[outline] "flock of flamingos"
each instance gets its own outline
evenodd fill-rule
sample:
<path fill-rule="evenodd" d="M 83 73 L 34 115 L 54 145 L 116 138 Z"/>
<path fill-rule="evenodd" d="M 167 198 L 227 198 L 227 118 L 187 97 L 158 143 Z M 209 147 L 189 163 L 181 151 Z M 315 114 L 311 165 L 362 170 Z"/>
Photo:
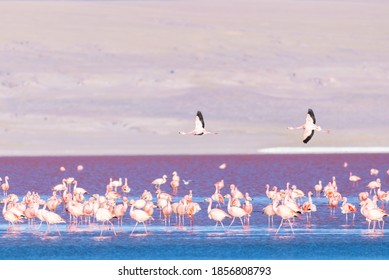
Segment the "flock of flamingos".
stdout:
<path fill-rule="evenodd" d="M 119 228 L 123 223 L 123 217 L 129 212 L 130 217 L 136 222 L 130 234 L 132 235 L 139 223 L 143 224 L 145 233 L 147 233 L 147 224 L 151 224 L 157 217 L 167 226 L 171 226 L 171 216 L 175 215 L 175 226 L 184 226 L 186 216 L 193 227 L 194 217 L 201 209 L 199 203 L 192 201 L 192 191 L 175 201 L 180 182 L 177 172 L 173 172 L 170 184 L 172 194 L 162 191 L 161 186 L 167 183 L 167 175 L 152 181 L 154 187 L 152 191 L 145 190 L 139 199 L 127 199 L 131 190 L 126 179 L 114 180 L 110 179 L 107 185 L 105 194 L 96 194 L 90 195 L 84 188 L 78 187 L 77 180 L 71 177 L 62 180 L 62 183 L 52 187 L 52 196 L 45 200 L 41 198 L 37 192 L 29 191 L 22 197 L 10 192 L 11 190 L 8 176 L 5 176 L 1 186 L 4 198 L 2 199 L 3 207 L 2 214 L 4 219 L 8 222 L 7 233 L 18 230 L 19 224 L 27 220 L 28 228 L 39 230 L 44 222 L 46 226 L 45 235 L 50 233 L 50 226 L 54 225 L 61 236 L 57 224 L 68 223 L 68 230 L 77 230 L 81 224 L 99 223 L 101 229 L 100 238 L 106 229 L 110 229 L 116 237 L 115 222 Z M 367 219 L 369 231 L 373 222 L 372 231 L 377 233 L 376 228 L 384 231 L 384 217 L 388 215 L 385 211 L 389 197 L 389 192 L 381 191 L 381 180 L 377 178 L 366 185 L 366 191 L 358 194 L 359 205 L 354 205 L 348 202 L 346 197 L 342 196 L 337 187 L 336 179 L 334 176 L 331 182 L 324 186 L 320 180 L 305 196 L 303 191 L 287 183 L 285 189 L 280 189 L 275 186 L 266 185 L 266 195 L 269 199 L 269 204 L 261 209 L 262 214 L 268 216 L 268 226 L 273 228 L 273 216 L 279 216 L 281 221 L 275 234 L 279 232 L 282 225 L 287 222 L 294 234 L 293 226 L 295 218 L 305 216 L 306 222 L 310 223 L 311 213 L 316 211 L 316 207 L 312 200 L 313 195 L 318 197 L 323 196 L 328 199 L 328 206 L 332 213 L 338 207 L 344 215 L 347 223 L 350 215 L 353 223 L 355 215 L 358 211 Z M 224 180 L 214 183 L 215 192 L 203 200 L 208 203 L 207 212 L 209 218 L 215 222 L 215 231 L 219 224 L 225 232 L 231 227 L 237 218 L 240 222 L 243 228 L 249 225 L 251 215 L 255 214 L 249 193 L 243 193 L 232 183 L 223 196 Z M 358 184 L 360 178 L 350 172 L 349 180 L 354 184 Z M 378 169 L 371 169 L 370 173 L 373 177 L 378 175 Z M 227 230 L 223 223 L 226 219 L 230 222 Z M 219 168 L 223 169 L 227 166 L 223 164 Z M 182 180 L 185 185 L 190 182 Z M 79 166 L 79 171 L 84 167 Z M 63 207 L 58 208 L 62 203 Z"/>

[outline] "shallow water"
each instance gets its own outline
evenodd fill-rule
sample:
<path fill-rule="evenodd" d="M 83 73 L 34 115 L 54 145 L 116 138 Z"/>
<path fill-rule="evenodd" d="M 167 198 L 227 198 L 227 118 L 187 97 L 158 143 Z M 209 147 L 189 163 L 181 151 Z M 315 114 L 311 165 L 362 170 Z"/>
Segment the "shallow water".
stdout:
<path fill-rule="evenodd" d="M 171 173 L 176 170 L 181 178 L 194 180 L 188 185 L 180 184 L 178 193 L 173 202 L 177 201 L 192 190 L 194 201 L 199 203 L 202 209 L 194 218 L 194 226 L 190 227 L 188 217 L 183 227 L 178 227 L 173 215 L 170 226 L 165 226 L 156 209 L 153 215 L 155 220 L 147 226 L 148 234 L 144 233 L 143 225 L 139 225 L 132 236 L 130 234 L 135 224 L 127 211 L 122 229 L 115 224 L 118 236 L 114 236 L 112 231 L 105 231 L 101 238 L 99 224 L 80 225 L 78 229 L 70 228 L 68 223 L 59 225 L 60 237 L 54 228 L 45 236 L 46 224 L 38 230 L 35 226 L 28 226 L 27 222 L 17 225 L 15 230 L 7 232 L 7 222 L 0 216 L 0 259 L 7 259 L 389 259 L 389 234 L 387 230 L 374 232 L 367 229 L 367 223 L 358 210 L 353 224 L 350 215 L 348 224 L 338 208 L 332 217 L 325 198 L 312 197 L 318 212 L 312 213 L 311 224 L 307 224 L 304 216 L 293 223 L 294 235 L 287 223 L 275 234 L 280 222 L 278 217 L 274 217 L 274 226 L 269 228 L 267 217 L 262 214 L 262 208 L 270 202 L 265 193 L 265 184 L 283 189 L 288 181 L 307 193 L 320 180 L 326 185 L 335 175 L 339 191 L 353 204 L 358 205 L 358 192 L 369 190 L 364 186 L 377 177 L 370 175 L 370 168 L 377 168 L 382 182 L 382 189 L 386 191 L 389 180 L 386 171 L 389 167 L 389 154 L 328 154 L 319 155 L 179 156 L 86 157 L 3 157 L 0 176 L 10 176 L 10 193 L 18 194 L 20 201 L 28 190 L 37 192 L 46 200 L 51 194 L 51 187 L 61 182 L 62 178 L 75 177 L 79 186 L 88 190 L 90 194 L 96 193 L 103 194 L 111 176 L 114 180 L 127 177 L 131 188 L 129 199 L 139 198 L 145 189 L 155 191 L 152 180 L 166 174 L 171 178 Z M 214 193 L 214 183 L 224 178 L 225 184 L 222 194 L 229 193 L 229 185 L 233 183 L 243 192 L 249 192 L 255 209 L 250 218 L 250 226 L 243 229 L 238 219 L 226 232 L 220 226 L 214 229 L 214 222 L 207 217 L 207 205 L 203 200 Z M 363 178 L 358 186 L 352 186 L 348 179 L 350 171 Z M 68 221 L 68 214 L 63 213 L 62 204 L 56 211 Z M 167 192 L 172 192 L 167 182 L 161 189 Z M 222 170 L 217 167 L 225 161 L 227 168 Z M 85 167 L 81 172 L 76 171 L 78 163 Z M 60 172 L 59 166 L 65 166 L 68 171 Z M 343 167 L 343 162 L 348 162 L 348 168 Z M 230 220 L 226 219 L 225 224 L 227 228 Z M 226 212 L 226 205 L 221 206 Z"/>

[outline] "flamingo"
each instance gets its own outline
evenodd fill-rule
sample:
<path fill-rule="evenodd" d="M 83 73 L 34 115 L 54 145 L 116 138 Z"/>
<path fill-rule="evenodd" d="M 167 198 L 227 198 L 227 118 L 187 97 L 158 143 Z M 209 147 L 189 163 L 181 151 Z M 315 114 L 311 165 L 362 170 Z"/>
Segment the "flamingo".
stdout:
<path fill-rule="evenodd" d="M 321 179 L 320 181 L 319 179 L 318 185 L 317 183 L 314 187 L 316 194 L 317 197 L 320 197 L 321 192 L 323 188 L 322 183 Z"/>
<path fill-rule="evenodd" d="M 244 224 L 242 220 L 242 217 L 249 215 L 246 211 L 239 207 L 233 206 L 231 206 L 231 195 L 228 194 L 224 197 L 228 199 L 228 205 L 227 209 L 229 214 L 233 217 L 232 220 L 231 225 L 230 223 L 229 228 L 231 227 L 235 219 L 235 218 L 239 218 L 242 224 L 242 227 L 244 227 Z"/>
<path fill-rule="evenodd" d="M 362 179 L 359 176 L 351 174 L 353 173 L 351 171 L 349 174 L 349 181 L 351 181 L 354 188 L 357 184 L 358 186 L 358 182 Z"/>
<path fill-rule="evenodd" d="M 61 223 L 65 223 L 65 220 L 58 215 L 58 214 L 51 211 L 43 211 L 42 214 L 42 216 L 47 225 L 47 229 L 45 235 L 49 232 L 50 228 L 50 225 L 54 224 L 56 228 L 59 235 L 61 235 L 61 234 L 58 228 L 57 224 Z"/>
<path fill-rule="evenodd" d="M 281 222 L 276 232 L 277 235 L 282 225 L 284 220 L 287 220 L 291 228 L 293 235 L 294 233 L 294 232 L 292 224 L 290 220 L 296 216 L 299 217 L 298 213 L 294 211 L 290 208 L 285 205 L 278 205 L 279 201 L 276 199 L 274 199 L 272 204 L 275 214 L 281 217 Z"/>
<path fill-rule="evenodd" d="M 249 215 L 244 217 L 247 225 L 249 224 L 249 218 L 253 210 L 253 206 L 251 202 L 252 200 L 252 199 L 247 191 L 245 194 L 245 201 L 242 207 L 246 212 Z"/>
<path fill-rule="evenodd" d="M 170 217 L 173 211 L 173 209 L 170 201 L 168 200 L 167 199 L 167 204 L 162 208 L 162 212 L 164 216 L 165 227 L 168 223 L 170 226 Z"/>
<path fill-rule="evenodd" d="M 226 218 L 232 218 L 231 216 L 222 210 L 217 208 L 213 208 L 212 210 L 212 198 L 206 198 L 205 201 L 209 203 L 209 205 L 207 211 L 209 219 L 213 219 L 215 222 L 216 220 L 215 231 L 219 223 L 221 224 L 223 229 L 226 230 L 222 221 Z"/>
<path fill-rule="evenodd" d="M 145 233 L 147 233 L 147 230 L 145 222 L 146 221 L 150 219 L 153 220 L 152 216 L 148 215 L 145 211 L 138 209 L 134 210 L 134 204 L 132 204 L 130 210 L 130 217 L 136 221 L 136 223 L 130 235 L 131 237 L 139 222 L 143 223 L 144 229 L 145 229 Z"/>
<path fill-rule="evenodd" d="M 122 188 L 122 192 L 124 193 L 128 193 L 132 190 L 131 189 L 128 185 L 128 180 L 129 179 L 125 178 L 124 184 L 123 184 L 121 188 Z"/>
<path fill-rule="evenodd" d="M 303 138 L 303 143 L 307 144 L 310 141 L 314 134 L 314 131 L 321 131 L 326 133 L 330 133 L 330 130 L 324 130 L 319 126 L 316 125 L 316 119 L 314 113 L 312 109 L 308 109 L 308 111 L 305 124 L 302 125 L 298 127 L 288 127 L 289 130 L 302 129 L 304 129 Z"/>
<path fill-rule="evenodd" d="M 356 207 L 352 204 L 347 202 L 347 197 L 343 197 L 342 200 L 343 202 L 341 208 L 342 214 L 345 214 L 346 216 L 346 225 L 348 221 L 348 214 L 353 213 L 352 223 L 354 223 L 355 215 L 356 211 L 357 211 Z"/>
<path fill-rule="evenodd" d="M 303 204 L 302 207 L 303 212 L 307 213 L 307 223 L 310 224 L 311 213 L 317 211 L 317 207 L 316 206 L 312 201 L 312 197 L 311 197 L 313 193 L 310 191 L 307 193 L 308 197 L 308 201 Z"/>
<path fill-rule="evenodd" d="M 167 181 L 167 175 L 163 175 L 162 178 L 158 178 L 152 181 L 151 184 L 155 185 L 155 188 L 158 189 L 159 189 L 161 185 L 166 183 Z"/>
<path fill-rule="evenodd" d="M 188 216 L 189 217 L 191 226 L 193 227 L 194 219 L 194 215 L 200 211 L 201 209 L 200 205 L 198 203 L 194 202 L 190 202 L 186 205 L 188 206 L 185 208 L 186 213 Z"/>
<path fill-rule="evenodd" d="M 369 182 L 367 186 L 366 187 L 370 189 L 369 195 L 370 193 L 370 196 L 373 190 L 375 195 L 376 193 L 376 189 L 380 188 L 381 186 L 381 182 L 380 178 L 377 178 L 376 180 Z"/>
<path fill-rule="evenodd" d="M 217 202 L 219 208 L 221 208 L 221 203 L 224 204 L 224 199 L 223 195 L 220 194 L 220 190 L 219 189 L 216 185 L 215 188 L 215 193 L 210 197 Z"/>
<path fill-rule="evenodd" d="M 267 216 L 268 216 L 268 227 L 273 227 L 274 223 L 274 219 L 273 218 L 275 214 L 276 214 L 274 210 L 273 205 L 271 202 L 270 204 L 269 204 L 263 208 L 263 212 L 262 213 Z"/>
<path fill-rule="evenodd" d="M 205 128 L 205 124 L 203 116 L 201 112 L 199 111 L 198 110 L 196 115 L 195 122 L 195 129 L 189 132 L 179 132 L 179 134 L 184 135 L 194 135 L 196 136 L 210 134 L 219 134 L 216 132 L 211 132 L 206 130 Z"/>
<path fill-rule="evenodd" d="M 11 210 L 7 210 L 7 204 L 9 201 L 6 197 L 3 201 L 4 205 L 2 213 L 5 220 L 9 222 L 10 225 L 12 225 L 13 230 L 15 226 L 15 223 L 19 223 L 19 222 L 23 223 L 23 220 L 24 214 L 19 214 L 19 215 L 10 209 Z M 12 227 L 8 226 L 7 230 L 8 232 L 11 228 Z"/>
<path fill-rule="evenodd" d="M 379 170 L 374 168 L 370 169 L 370 175 L 372 175 L 377 176 L 379 172 Z"/>
<path fill-rule="evenodd" d="M 387 216 L 389 215 L 379 208 L 369 208 L 368 206 L 368 202 L 366 201 L 362 201 L 361 204 L 362 205 L 361 210 L 362 215 L 365 216 L 366 219 L 369 223 L 368 229 L 370 229 L 370 222 L 373 221 L 373 232 L 375 232 L 376 222 L 382 222 L 382 232 L 384 229 L 384 222 L 383 217 Z"/>
<path fill-rule="evenodd" d="M 1 189 L 2 187 L 4 197 L 7 197 L 9 188 L 10 188 L 8 180 L 10 179 L 8 178 L 10 177 L 6 176 L 4 177 L 5 181 L 2 185 L 1 183 Z"/>
<path fill-rule="evenodd" d="M 113 205 L 109 203 L 107 206 L 108 206 L 108 208 L 102 207 L 100 207 L 97 211 L 95 215 L 97 221 L 102 222 L 101 228 L 100 237 L 102 237 L 104 229 L 104 225 L 106 222 L 110 224 L 111 224 L 112 229 L 115 236 L 117 236 L 117 234 L 115 230 L 114 225 L 110 220 L 115 217 Z"/>
<path fill-rule="evenodd" d="M 170 183 L 171 188 L 172 188 L 174 196 L 176 194 L 177 194 L 178 189 L 179 185 L 180 178 L 175 170 L 172 174 L 172 179 Z"/>
<path fill-rule="evenodd" d="M 123 197 L 122 200 L 122 204 L 119 204 L 115 205 L 114 210 L 115 217 L 118 219 L 118 225 L 122 226 L 123 224 L 123 218 L 128 208 L 128 199 L 127 197 Z"/>

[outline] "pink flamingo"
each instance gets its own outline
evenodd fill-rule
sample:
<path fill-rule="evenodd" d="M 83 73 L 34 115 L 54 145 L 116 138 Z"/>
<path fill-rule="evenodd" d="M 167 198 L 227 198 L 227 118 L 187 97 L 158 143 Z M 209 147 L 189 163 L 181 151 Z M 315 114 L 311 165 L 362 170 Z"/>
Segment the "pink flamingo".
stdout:
<path fill-rule="evenodd" d="M 24 215 L 23 214 L 19 214 L 11 209 L 9 210 L 7 210 L 7 203 L 9 202 L 7 198 L 3 199 L 4 206 L 2 212 L 3 216 L 6 221 L 8 221 L 9 225 L 12 225 L 12 230 L 13 229 L 15 228 L 15 223 L 23 223 L 23 219 Z M 10 226 L 8 226 L 7 231 L 8 232 L 11 228 Z"/>
<path fill-rule="evenodd" d="M 138 209 L 134 210 L 134 204 L 132 204 L 130 210 L 130 217 L 136 221 L 136 223 L 130 235 L 132 235 L 138 224 L 139 223 L 143 223 L 144 229 L 145 229 L 145 233 L 147 233 L 147 230 L 145 222 L 146 221 L 150 219 L 153 220 L 152 216 L 148 215 L 145 211 Z"/>
<path fill-rule="evenodd" d="M 161 185 L 166 183 L 167 181 L 167 175 L 163 175 L 162 178 L 158 178 L 152 181 L 152 182 L 150 183 L 154 185 L 156 189 L 159 189 Z"/>
<path fill-rule="evenodd" d="M 289 224 L 292 231 L 292 234 L 294 234 L 294 232 L 292 224 L 290 220 L 291 219 L 295 217 L 300 217 L 297 212 L 293 211 L 292 209 L 285 205 L 278 205 L 279 201 L 277 200 L 273 200 L 272 207 L 273 205 L 273 209 L 276 214 L 277 215 L 281 217 L 281 222 L 276 232 L 277 235 L 284 221 L 285 220 L 287 220 Z"/>
<path fill-rule="evenodd" d="M 368 208 L 368 204 L 367 201 L 362 201 L 361 204 L 362 204 L 361 211 L 362 215 L 365 216 L 366 219 L 369 223 L 368 229 L 370 229 L 370 224 L 372 220 L 373 222 L 373 232 L 375 232 L 376 222 L 382 222 L 382 233 L 384 229 L 384 222 L 383 217 L 388 216 L 388 214 L 383 210 L 379 208 Z"/>
<path fill-rule="evenodd" d="M 112 228 L 114 235 L 117 236 L 117 234 L 115 230 L 114 225 L 110 220 L 115 217 L 115 215 L 113 209 L 113 204 L 109 204 L 108 203 L 107 208 L 103 207 L 99 208 L 97 211 L 95 216 L 97 221 L 98 221 L 102 222 L 101 229 L 100 237 L 102 237 L 103 231 L 105 227 L 104 226 L 104 225 L 106 222 L 110 224 Z"/>
<path fill-rule="evenodd" d="M 128 208 L 128 201 L 127 197 L 123 197 L 122 200 L 122 204 L 119 204 L 115 205 L 114 210 L 115 217 L 117 217 L 118 221 L 118 226 L 122 226 L 123 224 L 123 218 Z"/>
<path fill-rule="evenodd" d="M 355 187 L 361 179 L 360 177 L 352 174 L 352 172 L 350 172 L 349 175 L 349 181 L 353 182 L 352 183 L 352 186 Z"/>
<path fill-rule="evenodd" d="M 179 134 L 184 135 L 194 135 L 196 136 L 210 134 L 219 134 L 216 132 L 211 132 L 206 130 L 205 128 L 205 124 L 203 116 L 201 112 L 199 111 L 198 110 L 195 119 L 195 129 L 189 132 L 179 132 Z"/>
<path fill-rule="evenodd" d="M 54 224 L 56 228 L 59 235 L 61 235 L 57 225 L 59 223 L 65 223 L 65 220 L 58 215 L 58 214 L 51 211 L 43 211 L 42 214 L 42 216 L 47 225 L 47 227 L 45 235 L 50 231 L 50 225 Z"/>
<path fill-rule="evenodd" d="M 369 195 L 370 193 L 370 196 L 373 190 L 375 195 L 376 193 L 376 189 L 380 188 L 381 186 L 381 182 L 380 178 L 377 178 L 376 180 L 369 182 L 367 186 L 366 187 L 370 189 Z"/>
<path fill-rule="evenodd" d="M 263 208 L 263 214 L 267 216 L 268 216 L 268 227 L 273 227 L 274 225 L 274 220 L 273 218 L 276 213 L 275 212 L 273 207 L 273 203 L 271 203 L 269 204 Z"/>
<path fill-rule="evenodd" d="M 348 221 L 348 214 L 352 213 L 353 214 L 352 223 L 354 223 L 355 215 L 355 214 L 357 210 L 355 206 L 354 205 L 347 202 L 347 197 L 343 197 L 342 201 L 343 201 L 341 208 L 342 214 L 345 214 L 346 216 L 346 225 Z"/>
<path fill-rule="evenodd" d="M 228 199 L 228 205 L 227 209 L 229 214 L 233 217 L 232 220 L 231 225 L 230 223 L 229 228 L 231 227 L 235 219 L 235 218 L 239 218 L 243 227 L 244 227 L 244 223 L 243 222 L 242 217 L 249 215 L 246 211 L 239 207 L 233 206 L 231 206 L 231 195 L 228 194 L 224 196 Z"/>
<path fill-rule="evenodd" d="M 252 198 L 250 197 L 248 192 L 246 192 L 245 195 L 245 201 L 242 207 L 242 209 L 249 215 L 245 216 L 244 215 L 245 224 L 249 225 L 249 218 L 253 210 L 253 206 L 251 202 L 252 200 Z"/>
<path fill-rule="evenodd" d="M 2 185 L 1 183 L 1 189 L 2 187 L 4 197 L 7 197 L 9 188 L 10 188 L 8 180 L 9 180 L 9 177 L 7 176 L 5 176 L 5 181 Z"/>
<path fill-rule="evenodd" d="M 330 130 L 322 130 L 322 128 L 321 127 L 316 125 L 316 119 L 314 113 L 312 109 L 308 109 L 308 111 L 305 124 L 302 125 L 298 127 L 288 127 L 289 130 L 302 129 L 304 129 L 303 138 L 303 143 L 307 144 L 313 136 L 314 135 L 314 131 L 319 131 L 327 133 L 330 133 Z"/>
<path fill-rule="evenodd" d="M 172 179 L 170 183 L 170 185 L 173 191 L 174 196 L 175 195 L 177 194 L 180 180 L 180 178 L 175 170 L 172 174 Z"/>
<path fill-rule="evenodd" d="M 168 200 L 167 199 L 167 204 L 162 208 L 162 212 L 164 216 L 165 227 L 167 224 L 167 222 L 170 226 L 170 217 L 173 211 L 173 209 L 170 201 Z"/>
<path fill-rule="evenodd" d="M 316 197 L 320 197 L 320 195 L 323 189 L 322 182 L 320 179 L 318 182 L 319 183 L 315 185 L 314 188 L 316 193 Z"/>
<path fill-rule="evenodd" d="M 311 197 L 313 193 L 310 190 L 307 195 L 308 195 L 308 201 L 303 204 L 302 207 L 303 212 L 307 213 L 306 214 L 307 219 L 307 223 L 310 224 L 311 213 L 317 211 L 317 208 L 315 204 L 313 204 L 312 199 L 312 197 Z"/>
<path fill-rule="evenodd" d="M 209 203 L 209 205 L 207 211 L 209 219 L 213 219 L 215 222 L 216 220 L 215 231 L 219 222 L 222 226 L 224 230 L 226 230 L 222 221 L 226 218 L 232 218 L 231 216 L 222 210 L 218 208 L 211 208 L 212 206 L 212 199 L 210 198 L 206 198 L 205 201 Z"/>
<path fill-rule="evenodd" d="M 128 184 L 128 180 L 129 179 L 125 178 L 124 184 L 123 184 L 121 188 L 122 188 L 122 192 L 128 194 L 131 190 L 131 189 Z"/>

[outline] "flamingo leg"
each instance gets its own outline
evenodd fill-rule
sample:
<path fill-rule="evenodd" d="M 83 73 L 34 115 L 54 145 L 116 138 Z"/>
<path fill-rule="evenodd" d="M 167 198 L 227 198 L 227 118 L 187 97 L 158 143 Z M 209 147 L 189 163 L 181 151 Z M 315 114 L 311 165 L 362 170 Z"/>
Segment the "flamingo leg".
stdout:
<path fill-rule="evenodd" d="M 138 223 L 137 221 L 130 235 L 132 235 L 134 231 L 138 224 Z"/>
<path fill-rule="evenodd" d="M 143 222 L 144 230 L 145 228 L 145 233 L 147 233 L 147 229 L 145 223 L 146 222 Z"/>
<path fill-rule="evenodd" d="M 283 223 L 283 219 L 281 219 L 281 222 L 276 232 L 277 235 L 278 233 L 278 232 L 281 227 Z"/>
<path fill-rule="evenodd" d="M 101 228 L 100 238 L 101 237 L 102 237 L 103 230 L 104 228 L 104 223 L 106 222 L 103 222 Z"/>
<path fill-rule="evenodd" d="M 235 219 L 235 217 L 233 217 L 231 224 L 229 225 L 229 229 L 233 223 Z"/>
<path fill-rule="evenodd" d="M 111 221 L 108 220 L 109 223 L 111 224 L 112 228 L 113 231 L 115 236 L 117 236 L 117 234 L 115 230 L 114 225 Z"/>
<path fill-rule="evenodd" d="M 290 221 L 290 219 L 288 219 L 289 224 L 291 228 L 293 235 L 294 233 L 293 227 Z"/>
<path fill-rule="evenodd" d="M 58 228 L 57 224 L 55 224 L 55 226 L 59 235 L 60 237 L 61 235 L 61 234 Z"/>
<path fill-rule="evenodd" d="M 244 224 L 241 217 L 239 217 L 240 220 L 243 228 L 244 228 Z"/>

